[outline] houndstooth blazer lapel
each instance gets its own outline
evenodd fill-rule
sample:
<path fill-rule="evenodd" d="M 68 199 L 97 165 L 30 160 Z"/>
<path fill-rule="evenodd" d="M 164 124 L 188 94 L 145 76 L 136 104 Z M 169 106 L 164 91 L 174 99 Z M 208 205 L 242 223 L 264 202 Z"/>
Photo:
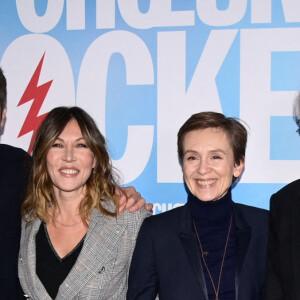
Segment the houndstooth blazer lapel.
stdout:
<path fill-rule="evenodd" d="M 144 209 L 142 209 L 135 213 L 125 212 L 116 218 L 103 215 L 98 210 L 94 209 L 92 213 L 87 234 L 81 251 L 72 269 L 60 287 L 57 295 L 56 300 L 70 300 L 83 299 L 98 300 L 102 299 L 117 300 L 126 299 L 127 279 L 130 261 L 137 233 L 144 218 L 152 214 Z M 50 300 L 50 297 L 36 274 L 36 246 L 35 238 L 41 224 L 41 220 L 37 220 L 27 225 L 23 221 L 22 228 L 21 247 L 19 257 L 19 275 L 22 287 L 29 297 L 28 299 L 41 300 Z M 114 208 L 113 203 L 106 203 L 107 208 Z"/>
<path fill-rule="evenodd" d="M 56 299 L 63 300 L 69 300 L 75 298 L 76 296 L 89 281 L 92 277 L 105 271 L 105 263 L 112 253 L 116 244 L 126 228 L 126 224 L 122 221 L 122 217 L 118 218 L 108 217 L 100 214 L 95 208 L 92 213 L 91 219 L 83 247 L 79 256 L 74 266 L 60 287 Z M 42 221 L 36 220 L 27 226 L 23 224 L 25 234 L 23 235 L 21 243 L 27 245 L 22 247 L 23 251 L 19 255 L 19 273 L 21 284 L 29 289 L 32 299 L 36 299 L 51 300 L 51 299 L 36 273 L 36 250 L 35 237 Z M 27 284 L 27 280 L 36 284 Z"/>
<path fill-rule="evenodd" d="M 126 228 L 126 224 L 122 223 L 122 218 L 118 218 L 108 217 L 101 214 L 95 209 L 92 214 L 91 220 L 82 250 L 74 266 L 63 283 L 61 285 L 56 299 L 65 300 L 73 299 L 93 277 L 106 271 L 106 262 L 111 255 L 113 254 L 114 248 Z"/>
<path fill-rule="evenodd" d="M 21 244 L 19 256 L 19 276 L 22 287 L 26 287 L 30 292 L 31 297 L 27 299 L 36 299 L 51 300 L 51 299 L 43 285 L 36 274 L 36 248 L 35 237 L 42 221 L 38 219 L 31 223 L 27 225 L 22 220 L 22 231 Z M 34 282 L 34 285 L 30 284 L 30 282 Z"/>

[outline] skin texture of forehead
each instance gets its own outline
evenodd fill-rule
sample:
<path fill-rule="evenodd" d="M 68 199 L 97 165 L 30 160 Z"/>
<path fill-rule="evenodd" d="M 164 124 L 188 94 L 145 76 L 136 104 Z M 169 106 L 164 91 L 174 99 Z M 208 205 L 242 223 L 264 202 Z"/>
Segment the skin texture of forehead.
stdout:
<path fill-rule="evenodd" d="M 183 142 L 183 149 L 184 147 L 186 138 L 190 133 L 195 132 L 195 133 L 197 132 L 212 131 L 214 133 L 223 133 L 226 138 L 226 140 L 232 151 L 233 149 L 233 148 L 230 142 L 230 140 L 227 133 L 223 128 L 219 127 L 207 127 L 209 128 L 204 128 L 196 129 L 189 131 L 184 135 Z"/>

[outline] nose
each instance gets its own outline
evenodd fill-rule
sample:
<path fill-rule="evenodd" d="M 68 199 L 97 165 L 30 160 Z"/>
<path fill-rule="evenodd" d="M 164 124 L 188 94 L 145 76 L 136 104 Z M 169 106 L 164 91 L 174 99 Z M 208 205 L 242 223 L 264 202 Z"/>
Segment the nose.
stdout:
<path fill-rule="evenodd" d="M 206 174 L 210 172 L 211 167 L 209 163 L 206 159 L 203 159 L 199 160 L 199 163 L 197 172 L 202 175 Z"/>
<path fill-rule="evenodd" d="M 71 162 L 75 160 L 75 156 L 74 149 L 72 146 L 68 145 L 67 144 L 64 148 L 64 151 L 62 159 L 67 162 Z"/>

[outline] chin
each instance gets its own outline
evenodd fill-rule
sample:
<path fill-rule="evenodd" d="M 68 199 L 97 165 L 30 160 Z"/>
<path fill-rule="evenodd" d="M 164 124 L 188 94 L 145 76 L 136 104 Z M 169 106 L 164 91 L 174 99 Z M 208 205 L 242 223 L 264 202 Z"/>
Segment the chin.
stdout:
<path fill-rule="evenodd" d="M 215 195 L 195 195 L 199 200 L 205 202 L 214 201 L 219 199 L 223 196 Z"/>

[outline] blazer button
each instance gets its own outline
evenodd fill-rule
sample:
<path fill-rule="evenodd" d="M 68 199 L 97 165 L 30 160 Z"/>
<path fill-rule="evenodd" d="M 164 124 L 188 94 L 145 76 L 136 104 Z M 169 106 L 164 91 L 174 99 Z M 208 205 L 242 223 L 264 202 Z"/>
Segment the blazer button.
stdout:
<path fill-rule="evenodd" d="M 98 273 L 101 274 L 105 271 L 105 268 L 104 265 Z"/>

